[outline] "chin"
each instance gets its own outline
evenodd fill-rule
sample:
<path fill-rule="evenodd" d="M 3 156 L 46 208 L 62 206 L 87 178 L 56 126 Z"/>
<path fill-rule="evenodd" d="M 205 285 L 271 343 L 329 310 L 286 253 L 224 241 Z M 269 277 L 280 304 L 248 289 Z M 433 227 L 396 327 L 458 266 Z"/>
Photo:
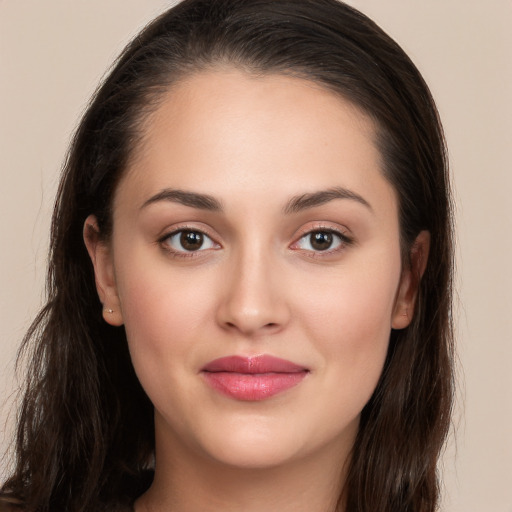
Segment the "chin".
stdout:
<path fill-rule="evenodd" d="M 259 444 L 254 444 L 250 446 L 236 446 L 230 443 L 228 446 L 217 446 L 214 451 L 211 449 L 209 455 L 219 464 L 225 466 L 239 469 L 256 470 L 270 469 L 284 466 L 291 463 L 301 458 L 301 454 L 294 449 L 283 446 L 278 446 L 274 443 L 269 442 L 263 447 Z"/>
<path fill-rule="evenodd" d="M 201 449 L 210 458 L 223 465 L 235 468 L 256 469 L 269 469 L 287 465 L 303 459 L 317 455 L 323 452 L 327 453 L 334 449 L 344 453 L 343 447 L 353 445 L 359 422 L 359 417 L 347 426 L 342 435 L 335 436 L 328 428 L 321 432 L 307 424 L 301 424 L 300 421 L 284 422 L 275 419 L 263 418 L 250 419 L 245 421 L 240 420 L 224 426 L 217 430 L 209 430 L 203 438 Z"/>

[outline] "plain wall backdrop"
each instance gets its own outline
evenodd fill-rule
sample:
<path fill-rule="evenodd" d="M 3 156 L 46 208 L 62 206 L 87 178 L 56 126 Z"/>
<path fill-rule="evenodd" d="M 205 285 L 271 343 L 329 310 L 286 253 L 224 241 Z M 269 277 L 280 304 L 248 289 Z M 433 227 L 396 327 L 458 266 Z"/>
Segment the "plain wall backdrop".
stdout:
<path fill-rule="evenodd" d="M 454 184 L 457 225 L 457 292 L 455 308 L 459 359 L 459 389 L 452 437 L 444 457 L 444 512 L 512 512 L 512 223 L 510 154 L 512 146 L 512 8 L 511 0 L 349 0 L 350 4 L 366 13 L 399 42 L 421 70 L 436 98 L 446 131 Z M 62 161 L 71 134 L 89 98 L 103 74 L 127 41 L 147 22 L 173 2 L 155 0 L 0 0 L 0 452 L 7 449 L 14 413 L 11 407 L 17 385 L 13 372 L 17 345 L 42 303 L 50 216 Z M 6 458 L 0 455 L 0 481 L 6 474 Z"/>

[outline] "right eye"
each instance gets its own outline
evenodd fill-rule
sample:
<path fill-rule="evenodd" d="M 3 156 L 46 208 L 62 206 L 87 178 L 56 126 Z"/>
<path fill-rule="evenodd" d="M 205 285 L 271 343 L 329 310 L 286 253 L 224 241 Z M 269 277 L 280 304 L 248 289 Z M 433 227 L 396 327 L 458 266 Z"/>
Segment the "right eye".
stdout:
<path fill-rule="evenodd" d="M 189 229 L 181 229 L 168 234 L 160 240 L 164 247 L 174 253 L 190 253 L 216 248 L 219 246 L 211 238 L 202 231 Z"/>

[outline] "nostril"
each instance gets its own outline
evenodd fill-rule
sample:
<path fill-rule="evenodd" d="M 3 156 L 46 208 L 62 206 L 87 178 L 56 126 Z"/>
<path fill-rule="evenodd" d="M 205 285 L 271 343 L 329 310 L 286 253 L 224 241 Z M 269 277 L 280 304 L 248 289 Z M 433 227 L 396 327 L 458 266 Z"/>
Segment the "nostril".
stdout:
<path fill-rule="evenodd" d="M 277 329 L 280 324 L 275 322 L 271 322 L 264 324 L 259 327 L 252 325 L 240 325 L 236 322 L 228 321 L 224 323 L 225 328 L 232 330 L 239 330 L 248 333 L 254 333 L 258 330 L 261 329 L 262 332 L 267 331 L 273 331 Z"/>

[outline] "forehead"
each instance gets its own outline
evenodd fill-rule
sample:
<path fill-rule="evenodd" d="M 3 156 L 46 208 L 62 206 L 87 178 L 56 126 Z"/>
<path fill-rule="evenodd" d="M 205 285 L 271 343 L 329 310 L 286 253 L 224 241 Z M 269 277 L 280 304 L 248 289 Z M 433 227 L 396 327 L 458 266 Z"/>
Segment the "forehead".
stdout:
<path fill-rule="evenodd" d="M 183 188 L 220 196 L 242 191 L 267 197 L 270 192 L 290 195 L 317 189 L 339 186 L 378 195 L 387 183 L 381 172 L 380 155 L 375 144 L 375 127 L 372 121 L 359 109 L 338 95 L 311 81 L 283 75 L 254 75 L 232 69 L 196 73 L 176 83 L 165 93 L 158 107 L 144 122 L 142 140 L 120 185 L 118 194 L 127 188 L 141 198 L 166 187 Z"/>

